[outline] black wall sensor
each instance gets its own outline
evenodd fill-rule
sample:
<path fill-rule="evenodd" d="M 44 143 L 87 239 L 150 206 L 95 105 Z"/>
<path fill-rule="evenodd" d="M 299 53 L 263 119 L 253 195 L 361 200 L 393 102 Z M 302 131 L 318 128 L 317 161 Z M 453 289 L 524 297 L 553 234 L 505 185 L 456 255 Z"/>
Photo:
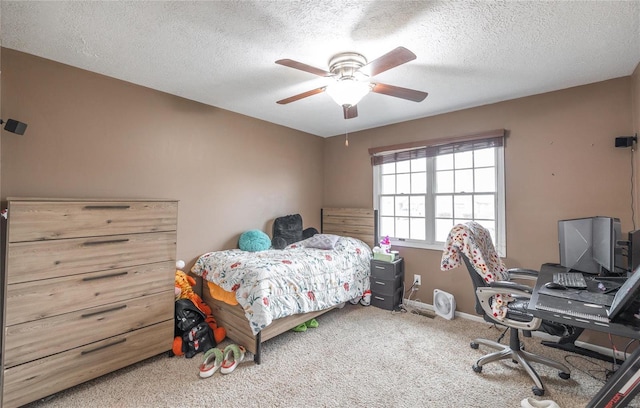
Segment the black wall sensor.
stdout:
<path fill-rule="evenodd" d="M 5 123 L 1 118 L 0 120 L 0 125 L 6 123 L 4 129 L 8 131 L 19 135 L 23 135 L 25 132 L 28 124 L 12 119 L 8 119 Z"/>
<path fill-rule="evenodd" d="M 632 147 L 633 145 L 637 140 L 637 135 L 635 136 L 628 136 L 616 137 L 615 140 L 615 147 L 620 147 L 624 148 L 628 147 Z"/>

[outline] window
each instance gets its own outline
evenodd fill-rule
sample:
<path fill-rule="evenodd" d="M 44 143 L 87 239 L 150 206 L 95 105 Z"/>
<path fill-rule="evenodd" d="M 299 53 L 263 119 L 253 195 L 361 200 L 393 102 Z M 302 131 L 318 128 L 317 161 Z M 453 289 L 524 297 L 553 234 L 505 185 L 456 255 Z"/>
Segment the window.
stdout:
<path fill-rule="evenodd" d="M 501 138 L 474 140 L 421 148 L 387 152 L 373 156 L 374 190 L 374 206 L 378 211 L 379 236 L 389 236 L 393 245 L 442 250 L 449 232 L 454 225 L 469 221 L 477 221 L 489 230 L 499 255 L 506 257 L 504 181 L 504 149 Z"/>

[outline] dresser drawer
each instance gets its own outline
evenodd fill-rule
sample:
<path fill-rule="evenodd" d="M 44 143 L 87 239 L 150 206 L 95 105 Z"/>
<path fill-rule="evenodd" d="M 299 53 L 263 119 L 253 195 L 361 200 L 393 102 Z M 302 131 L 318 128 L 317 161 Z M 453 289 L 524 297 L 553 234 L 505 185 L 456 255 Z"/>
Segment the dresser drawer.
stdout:
<path fill-rule="evenodd" d="M 163 291 L 173 291 L 175 276 L 175 264 L 171 261 L 120 269 L 110 270 L 36 281 L 7 285 L 6 312 L 5 326 L 21 323 L 112 303 Z"/>
<path fill-rule="evenodd" d="M 372 293 L 371 300 L 371 305 L 377 307 L 388 310 L 392 310 L 396 308 L 400 303 L 401 298 L 402 294 L 402 288 L 398 288 L 393 295 L 388 295 L 376 294 Z"/>
<path fill-rule="evenodd" d="M 11 367 L 100 340 L 165 321 L 174 319 L 175 302 L 173 289 L 162 292 L 136 298 L 126 301 L 113 303 L 66 314 L 11 326 L 6 328 L 5 345 L 5 367 Z"/>
<path fill-rule="evenodd" d="M 10 408 L 19 406 L 97 377 L 139 361 L 170 350 L 172 346 L 174 331 L 174 320 L 167 321 L 124 334 L 116 336 L 78 348 L 10 368 L 4 370 L 4 377 L 3 408 Z"/>
<path fill-rule="evenodd" d="M 8 284 L 32 281 L 96 271 L 110 270 L 135 265 L 153 263 L 165 261 L 175 261 L 176 245 L 176 231 L 169 232 L 120 235 L 114 236 L 17 243 L 8 243 L 7 278 Z"/>
<path fill-rule="evenodd" d="M 402 258 L 401 258 L 393 262 L 389 262 L 376 260 L 371 261 L 371 278 L 388 279 L 395 279 L 398 275 L 403 273 L 403 267 L 404 263 Z"/>
<path fill-rule="evenodd" d="M 8 242 L 40 241 L 44 240 L 73 238 L 95 236 L 118 235 L 133 233 L 164 231 L 175 231 L 177 227 L 177 201 L 85 201 L 81 202 L 67 201 L 17 201 L 10 201 L 9 210 L 10 228 L 8 232 Z"/>
<path fill-rule="evenodd" d="M 395 279 L 384 279 L 376 278 L 372 277 L 370 281 L 370 289 L 375 296 L 375 294 L 386 295 L 393 295 L 398 288 L 402 286 L 402 275 L 398 274 Z"/>

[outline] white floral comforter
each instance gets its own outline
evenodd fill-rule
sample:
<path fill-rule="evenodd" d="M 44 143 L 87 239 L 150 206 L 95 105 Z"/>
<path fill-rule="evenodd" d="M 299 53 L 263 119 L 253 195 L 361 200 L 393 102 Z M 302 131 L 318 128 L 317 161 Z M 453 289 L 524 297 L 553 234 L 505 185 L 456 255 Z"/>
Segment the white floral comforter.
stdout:
<path fill-rule="evenodd" d="M 191 271 L 196 274 L 228 291 L 235 291 L 238 302 L 243 308 L 255 335 L 276 319 L 295 314 L 323 310 L 353 299 L 359 299 L 370 286 L 370 263 L 372 252 L 368 245 L 358 239 L 342 236 L 335 244 L 334 249 L 326 250 L 304 247 L 304 241 L 293 244 L 282 250 L 273 249 L 259 252 L 248 252 L 236 249 L 206 253 L 197 260 Z"/>

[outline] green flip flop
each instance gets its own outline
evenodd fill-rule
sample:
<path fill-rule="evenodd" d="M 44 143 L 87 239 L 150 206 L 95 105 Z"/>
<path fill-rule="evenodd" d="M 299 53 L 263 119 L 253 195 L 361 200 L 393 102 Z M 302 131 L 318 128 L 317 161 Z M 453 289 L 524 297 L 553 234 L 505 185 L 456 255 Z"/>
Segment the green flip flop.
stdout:
<path fill-rule="evenodd" d="M 303 332 L 307 330 L 307 327 L 305 323 L 302 323 L 292 329 L 292 331 L 297 332 Z"/>
<path fill-rule="evenodd" d="M 310 320 L 304 323 L 307 328 L 316 328 L 320 325 L 319 324 L 315 318 Z"/>

